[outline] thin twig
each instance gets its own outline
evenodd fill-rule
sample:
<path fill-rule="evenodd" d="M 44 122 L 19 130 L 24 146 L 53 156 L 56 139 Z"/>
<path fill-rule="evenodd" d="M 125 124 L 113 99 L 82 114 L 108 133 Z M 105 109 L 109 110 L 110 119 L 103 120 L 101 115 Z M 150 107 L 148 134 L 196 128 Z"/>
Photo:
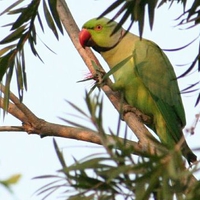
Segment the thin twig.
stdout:
<path fill-rule="evenodd" d="M 24 128 L 21 126 L 0 126 L 0 132 L 25 132 Z"/>

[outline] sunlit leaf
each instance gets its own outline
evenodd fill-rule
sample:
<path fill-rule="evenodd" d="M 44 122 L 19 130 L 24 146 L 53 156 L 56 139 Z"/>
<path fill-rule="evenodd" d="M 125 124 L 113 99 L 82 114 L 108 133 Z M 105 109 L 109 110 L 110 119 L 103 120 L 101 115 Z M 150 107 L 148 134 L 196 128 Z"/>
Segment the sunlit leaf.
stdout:
<path fill-rule="evenodd" d="M 18 42 L 17 47 L 18 51 L 21 51 L 23 48 L 25 43 L 30 36 L 28 31 L 26 31 L 26 32 L 22 34 Z"/>
<path fill-rule="evenodd" d="M 0 56 L 1 56 L 6 53 L 6 52 L 12 50 L 15 46 L 16 48 L 16 44 L 12 45 L 7 46 L 0 50 Z"/>
<path fill-rule="evenodd" d="M 6 185 L 4 186 L 9 186 L 13 184 L 15 184 L 20 180 L 21 176 L 21 174 L 15 174 L 13 175 L 7 179 L 2 181 L 0 181 L 0 183 Z"/>
<path fill-rule="evenodd" d="M 6 14 L 10 15 L 17 14 L 21 14 L 24 10 L 24 8 L 16 8 L 18 9 L 11 10 Z M 12 25 L 14 24 L 13 22 Z"/>

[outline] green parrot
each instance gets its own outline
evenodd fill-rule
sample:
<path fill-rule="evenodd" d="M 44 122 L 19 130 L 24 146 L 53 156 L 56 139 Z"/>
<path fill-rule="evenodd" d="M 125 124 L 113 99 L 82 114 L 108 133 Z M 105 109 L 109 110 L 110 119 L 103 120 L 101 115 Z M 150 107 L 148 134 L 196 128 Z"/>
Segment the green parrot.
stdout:
<path fill-rule="evenodd" d="M 170 148 L 173 148 L 176 143 L 178 143 L 183 136 L 182 129 L 186 123 L 185 114 L 175 73 L 171 64 L 164 52 L 153 42 L 139 37 L 125 30 L 121 26 L 113 35 L 113 31 L 118 24 L 118 23 L 104 17 L 99 19 L 95 18 L 88 21 L 84 24 L 79 35 L 80 44 L 84 47 L 86 46 L 91 47 L 101 55 L 111 69 L 121 62 L 124 64 L 113 73 L 114 81 L 112 88 L 113 90 L 123 92 L 124 97 L 128 104 L 137 108 L 142 112 L 152 118 L 152 124 L 147 125 L 159 136 L 160 140 Z M 191 150 L 185 140 L 183 143 L 182 153 L 189 163 L 196 161 L 197 157 Z M 128 60 L 125 62 L 121 61 Z"/>

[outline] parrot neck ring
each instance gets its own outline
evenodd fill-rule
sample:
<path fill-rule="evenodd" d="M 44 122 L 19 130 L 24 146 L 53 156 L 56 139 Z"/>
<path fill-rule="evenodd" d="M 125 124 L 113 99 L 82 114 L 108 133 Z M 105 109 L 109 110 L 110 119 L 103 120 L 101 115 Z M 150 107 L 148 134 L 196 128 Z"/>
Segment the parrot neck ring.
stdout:
<path fill-rule="evenodd" d="M 93 40 L 93 44 L 94 44 L 92 47 L 94 50 L 100 53 L 101 52 L 105 52 L 110 50 L 117 46 L 119 43 L 123 38 L 126 34 L 126 31 L 123 29 L 122 28 L 120 36 L 118 40 L 113 46 L 109 47 L 103 47 L 96 45 L 96 44 Z"/>

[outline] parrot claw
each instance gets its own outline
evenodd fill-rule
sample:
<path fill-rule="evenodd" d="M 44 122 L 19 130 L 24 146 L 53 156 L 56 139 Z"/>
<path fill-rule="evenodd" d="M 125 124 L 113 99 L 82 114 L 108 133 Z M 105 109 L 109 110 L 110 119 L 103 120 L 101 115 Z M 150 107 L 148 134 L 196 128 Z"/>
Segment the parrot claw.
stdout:
<path fill-rule="evenodd" d="M 97 87 L 98 86 L 101 86 L 106 84 L 106 82 L 103 78 L 106 73 L 103 71 L 98 69 L 97 68 L 96 73 L 93 77 L 93 78 L 96 82 Z"/>
<path fill-rule="evenodd" d="M 148 124 L 152 124 L 153 122 L 151 117 L 144 114 L 139 110 L 138 109 L 127 104 L 126 103 L 123 107 L 123 113 L 122 118 L 124 118 L 124 115 L 129 112 L 131 112 L 135 114 L 141 121 L 142 122 L 147 125 Z"/>

